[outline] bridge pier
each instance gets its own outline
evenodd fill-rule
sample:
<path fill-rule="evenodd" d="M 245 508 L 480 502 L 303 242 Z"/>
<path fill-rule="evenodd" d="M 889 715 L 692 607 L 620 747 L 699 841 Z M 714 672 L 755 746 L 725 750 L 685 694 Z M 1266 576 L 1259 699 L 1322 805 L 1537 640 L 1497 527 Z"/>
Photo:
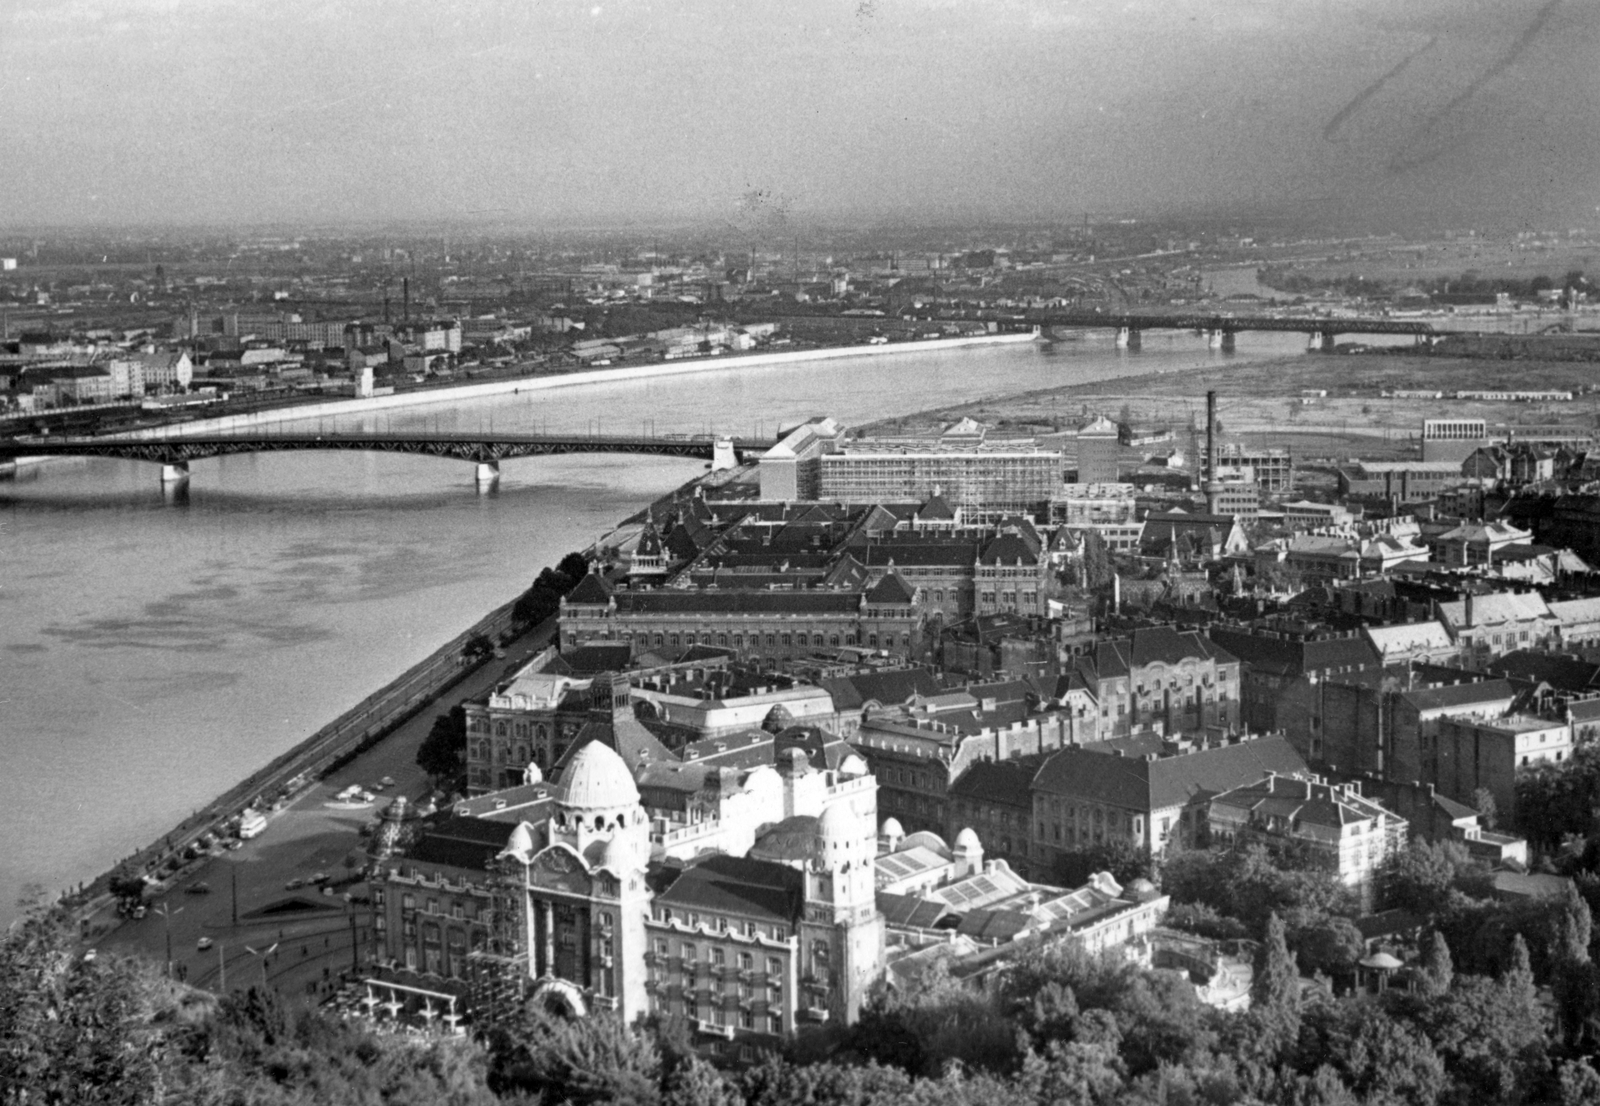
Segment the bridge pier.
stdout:
<path fill-rule="evenodd" d="M 493 486 L 498 483 L 500 476 L 499 461 L 477 462 L 476 469 L 476 482 L 481 487 Z"/>
<path fill-rule="evenodd" d="M 1235 352 L 1236 346 L 1236 332 L 1229 330 L 1224 330 L 1222 333 L 1219 347 L 1222 352 L 1227 353 Z"/>
<path fill-rule="evenodd" d="M 1206 332 L 1208 347 L 1212 349 L 1222 350 L 1226 348 L 1225 342 L 1229 336 L 1228 332 L 1221 329 L 1208 329 Z"/>
<path fill-rule="evenodd" d="M 177 461 L 170 463 L 164 463 L 162 467 L 161 480 L 164 485 L 188 482 L 190 475 L 189 463 L 185 461 Z"/>
<path fill-rule="evenodd" d="M 1310 333 L 1308 344 L 1308 352 L 1334 352 L 1336 336 L 1334 332 L 1325 330 L 1317 330 Z"/>
<path fill-rule="evenodd" d="M 731 437 L 717 437 L 714 442 L 713 457 L 711 467 L 714 472 L 737 467 L 739 462 Z"/>
<path fill-rule="evenodd" d="M 1141 348 L 1142 342 L 1142 333 L 1139 329 L 1131 327 L 1122 327 L 1117 330 L 1115 343 L 1117 348 L 1122 349 L 1137 350 Z"/>

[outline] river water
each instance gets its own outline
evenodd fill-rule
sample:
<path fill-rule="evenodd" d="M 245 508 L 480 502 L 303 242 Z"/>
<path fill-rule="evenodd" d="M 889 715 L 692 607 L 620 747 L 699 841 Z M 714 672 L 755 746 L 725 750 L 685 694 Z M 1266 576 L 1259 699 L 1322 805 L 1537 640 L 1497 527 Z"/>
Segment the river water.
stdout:
<path fill-rule="evenodd" d="M 468 464 L 400 455 L 286 452 L 197 462 L 185 501 L 163 496 L 155 465 L 104 460 L 51 464 L 0 484 L 0 896 L 0 926 L 10 921 L 22 889 L 36 883 L 53 894 L 107 868 L 312 732 L 526 586 L 541 567 L 593 541 L 617 521 L 702 471 L 699 463 L 622 455 L 534 458 L 507 462 L 497 492 L 479 496 Z M 988 396 L 1161 370 L 1178 372 L 1224 359 L 1191 335 L 1147 335 L 1141 352 L 1116 351 L 1106 334 L 1054 345 L 1001 346 L 702 373 L 499 397 L 338 420 L 341 427 L 454 430 L 774 433 L 779 424 L 822 413 L 858 423 Z M 1300 335 L 1246 334 L 1230 360 L 1241 363 L 1303 351 Z"/>

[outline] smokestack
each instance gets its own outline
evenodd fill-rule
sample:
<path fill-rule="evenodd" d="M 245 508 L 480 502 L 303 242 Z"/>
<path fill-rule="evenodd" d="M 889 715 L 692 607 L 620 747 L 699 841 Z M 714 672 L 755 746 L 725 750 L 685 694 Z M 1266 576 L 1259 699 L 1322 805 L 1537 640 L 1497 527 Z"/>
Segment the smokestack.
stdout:
<path fill-rule="evenodd" d="M 1214 515 L 1220 514 L 1221 487 L 1218 469 L 1218 448 L 1216 438 L 1216 392 L 1212 390 L 1206 393 L 1207 409 L 1207 471 L 1204 489 L 1208 513 Z"/>
<path fill-rule="evenodd" d="M 403 320 L 409 323 L 409 277 L 403 277 Z"/>
<path fill-rule="evenodd" d="M 383 314 L 384 321 L 386 325 L 391 322 L 390 297 L 386 291 L 384 295 Z"/>

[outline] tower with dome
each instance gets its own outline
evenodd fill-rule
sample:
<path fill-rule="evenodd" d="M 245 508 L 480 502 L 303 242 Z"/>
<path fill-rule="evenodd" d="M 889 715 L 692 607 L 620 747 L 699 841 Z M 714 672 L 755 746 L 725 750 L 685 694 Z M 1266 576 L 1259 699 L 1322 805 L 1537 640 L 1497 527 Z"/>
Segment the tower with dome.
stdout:
<path fill-rule="evenodd" d="M 702 1046 L 714 1052 L 772 1044 L 808 1029 L 854 1019 L 885 964 L 885 930 L 875 897 L 874 859 L 877 849 L 876 782 L 857 757 L 848 757 L 836 768 L 812 767 L 805 753 L 795 750 L 778 767 L 784 801 L 772 803 L 772 823 L 743 857 L 713 851 L 686 859 L 669 856 L 655 840 L 636 782 L 623 757 L 604 740 L 592 740 L 576 748 L 562 767 L 543 820 L 519 823 L 497 860 L 516 947 L 509 959 L 532 999 L 580 1017 L 594 1010 L 612 1010 L 629 1023 L 649 1016 L 682 1020 Z"/>

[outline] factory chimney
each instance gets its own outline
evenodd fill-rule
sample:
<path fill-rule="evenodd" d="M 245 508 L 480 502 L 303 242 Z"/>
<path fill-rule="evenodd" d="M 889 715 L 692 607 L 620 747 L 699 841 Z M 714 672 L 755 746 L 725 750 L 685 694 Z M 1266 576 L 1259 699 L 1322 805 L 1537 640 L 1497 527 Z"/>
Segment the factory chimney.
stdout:
<path fill-rule="evenodd" d="M 1213 389 L 1206 394 L 1207 405 L 1206 480 L 1204 486 L 1204 491 L 1208 513 L 1214 515 L 1220 514 L 1222 485 L 1219 477 L 1218 448 L 1216 437 L 1216 393 Z"/>
<path fill-rule="evenodd" d="M 403 321 L 409 322 L 409 277 L 403 277 Z"/>

